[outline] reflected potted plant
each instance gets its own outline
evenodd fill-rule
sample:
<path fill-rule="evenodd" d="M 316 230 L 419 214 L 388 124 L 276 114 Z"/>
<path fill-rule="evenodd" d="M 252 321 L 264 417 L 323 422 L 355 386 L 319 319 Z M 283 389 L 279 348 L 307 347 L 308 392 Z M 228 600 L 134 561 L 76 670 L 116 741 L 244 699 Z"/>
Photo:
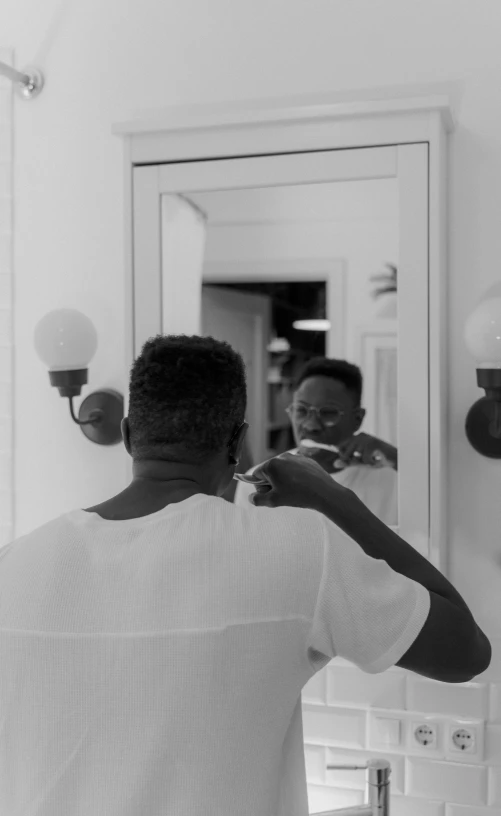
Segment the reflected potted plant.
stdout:
<path fill-rule="evenodd" d="M 373 292 L 373 298 L 377 300 L 381 299 L 381 306 L 377 311 L 378 317 L 386 319 L 393 319 L 397 317 L 397 267 L 393 264 L 387 263 L 385 265 L 387 272 L 378 275 L 372 276 L 370 280 L 379 284 Z"/>

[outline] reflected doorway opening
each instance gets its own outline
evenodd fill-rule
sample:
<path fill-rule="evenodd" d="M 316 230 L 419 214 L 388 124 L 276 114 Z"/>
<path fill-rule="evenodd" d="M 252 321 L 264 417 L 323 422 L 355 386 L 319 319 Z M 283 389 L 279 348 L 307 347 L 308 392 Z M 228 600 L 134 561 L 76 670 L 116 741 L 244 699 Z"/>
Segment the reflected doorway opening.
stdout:
<path fill-rule="evenodd" d="M 289 419 L 285 410 L 292 401 L 295 380 L 304 364 L 312 358 L 326 355 L 326 330 L 304 330 L 293 327 L 295 322 L 309 319 L 326 321 L 326 281 L 296 281 L 203 284 L 203 290 L 233 292 L 243 295 L 261 295 L 269 300 L 269 321 L 263 329 L 265 336 L 254 340 L 254 348 L 246 351 L 235 343 L 235 349 L 244 355 L 244 361 L 248 354 L 264 354 L 262 369 L 264 376 L 261 386 L 261 397 L 257 400 L 263 409 L 253 420 L 262 423 L 265 442 L 264 459 L 274 456 L 295 447 Z M 250 367 L 247 361 L 248 375 L 248 403 L 252 404 L 260 385 L 252 377 L 250 369 L 255 370 L 255 359 Z M 246 463 L 249 468 L 263 460 L 263 451 L 254 449 L 250 442 Z M 225 326 L 219 325 L 218 339 L 225 339 Z"/>

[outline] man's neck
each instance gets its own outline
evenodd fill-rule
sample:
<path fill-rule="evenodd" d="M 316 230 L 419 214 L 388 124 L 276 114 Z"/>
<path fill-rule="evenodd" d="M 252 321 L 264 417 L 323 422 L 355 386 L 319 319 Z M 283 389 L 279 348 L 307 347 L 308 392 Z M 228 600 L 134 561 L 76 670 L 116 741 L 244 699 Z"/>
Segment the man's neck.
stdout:
<path fill-rule="evenodd" d="M 116 496 L 98 505 L 86 509 L 87 512 L 96 513 L 106 520 L 124 520 L 143 517 L 158 512 L 170 504 L 182 502 L 194 495 L 201 494 L 209 495 L 195 482 L 184 479 L 150 483 L 133 481 L 126 489 Z"/>

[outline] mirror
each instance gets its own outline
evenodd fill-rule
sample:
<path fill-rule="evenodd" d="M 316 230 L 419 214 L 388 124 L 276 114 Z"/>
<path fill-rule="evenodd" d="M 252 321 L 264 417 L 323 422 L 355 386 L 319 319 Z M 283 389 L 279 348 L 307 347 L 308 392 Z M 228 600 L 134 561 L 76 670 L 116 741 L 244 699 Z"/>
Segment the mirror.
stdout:
<path fill-rule="evenodd" d="M 396 178 L 373 179 L 224 190 L 163 196 L 163 212 L 169 213 L 175 234 L 184 241 L 184 274 L 199 280 L 202 265 L 201 332 L 227 341 L 244 356 L 248 378 L 248 449 L 239 469 L 242 473 L 270 456 L 294 448 L 296 441 L 286 409 L 294 400 L 292 384 L 303 364 L 313 357 L 322 356 L 345 360 L 360 367 L 363 379 L 362 407 L 367 411 L 359 430 L 397 447 L 397 350 L 398 186 Z M 397 526 L 397 469 L 363 466 L 352 460 L 350 467 L 333 475 L 352 489 L 388 524 Z M 236 485 L 232 485 L 224 498 L 232 500 Z M 305 325 L 308 320 L 325 322 Z"/>

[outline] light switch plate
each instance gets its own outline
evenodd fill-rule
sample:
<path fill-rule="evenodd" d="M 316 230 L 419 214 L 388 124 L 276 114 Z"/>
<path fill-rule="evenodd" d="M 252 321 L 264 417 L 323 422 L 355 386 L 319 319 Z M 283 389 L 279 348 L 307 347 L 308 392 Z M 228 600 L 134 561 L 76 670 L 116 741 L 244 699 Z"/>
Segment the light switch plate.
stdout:
<path fill-rule="evenodd" d="M 402 724 L 400 720 L 392 718 L 386 718 L 376 717 L 374 720 L 373 735 L 375 740 L 384 747 L 397 747 L 401 745 L 402 737 Z"/>
<path fill-rule="evenodd" d="M 390 750 L 398 753 L 404 750 L 405 746 L 405 722 L 401 716 L 391 715 L 387 712 L 380 709 L 369 712 L 368 723 L 368 748 L 374 750 Z"/>

